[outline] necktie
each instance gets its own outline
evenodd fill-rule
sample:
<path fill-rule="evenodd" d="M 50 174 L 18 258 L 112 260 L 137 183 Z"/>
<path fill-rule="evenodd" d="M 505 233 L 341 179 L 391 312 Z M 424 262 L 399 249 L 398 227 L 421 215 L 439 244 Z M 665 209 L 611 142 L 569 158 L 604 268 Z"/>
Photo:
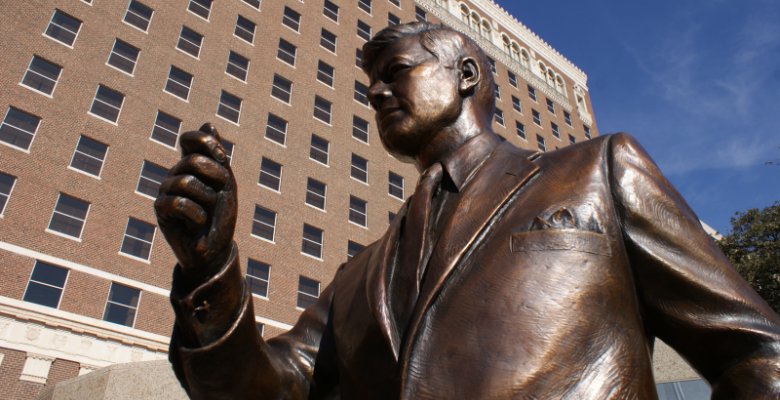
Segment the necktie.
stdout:
<path fill-rule="evenodd" d="M 443 166 L 439 163 L 435 163 L 423 172 L 411 200 L 403 229 L 395 275 L 393 280 L 394 284 L 391 300 L 391 305 L 399 332 L 399 336 L 403 337 L 419 293 L 421 275 L 429 258 L 432 240 L 430 236 L 432 216 L 432 203 L 441 182 L 443 174 Z"/>

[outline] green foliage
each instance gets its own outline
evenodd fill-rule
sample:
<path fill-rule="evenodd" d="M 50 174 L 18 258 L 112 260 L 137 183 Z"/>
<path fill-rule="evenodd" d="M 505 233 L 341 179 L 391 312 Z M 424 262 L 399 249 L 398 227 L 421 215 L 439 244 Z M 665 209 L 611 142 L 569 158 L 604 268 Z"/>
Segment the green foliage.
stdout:
<path fill-rule="evenodd" d="M 731 220 L 732 231 L 728 234 L 718 243 L 723 251 L 736 267 L 739 272 L 769 304 L 776 312 L 780 313 L 780 201 L 762 210 L 752 209 L 743 212 L 737 212 Z"/>

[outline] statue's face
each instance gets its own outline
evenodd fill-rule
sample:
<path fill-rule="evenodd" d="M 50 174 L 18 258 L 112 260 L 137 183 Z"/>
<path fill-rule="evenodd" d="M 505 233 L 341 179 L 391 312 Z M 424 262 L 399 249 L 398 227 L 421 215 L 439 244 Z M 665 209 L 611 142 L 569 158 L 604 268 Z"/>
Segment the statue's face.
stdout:
<path fill-rule="evenodd" d="M 400 39 L 380 53 L 369 74 L 370 78 L 369 99 L 376 112 L 375 117 L 380 137 L 386 149 L 400 159 L 410 160 L 420 153 L 435 135 L 454 122 L 461 112 L 462 101 L 458 88 L 460 75 L 458 69 L 453 66 L 443 64 L 432 54 L 421 45 L 417 36 Z"/>

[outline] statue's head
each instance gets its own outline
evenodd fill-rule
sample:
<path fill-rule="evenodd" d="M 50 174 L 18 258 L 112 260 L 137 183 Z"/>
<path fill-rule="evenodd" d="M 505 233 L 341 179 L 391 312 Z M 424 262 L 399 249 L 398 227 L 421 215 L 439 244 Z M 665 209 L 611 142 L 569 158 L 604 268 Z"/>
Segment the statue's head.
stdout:
<path fill-rule="evenodd" d="M 369 99 L 376 112 L 376 122 L 384 146 L 390 153 L 403 160 L 411 160 L 428 145 L 436 135 L 446 135 L 456 122 L 461 125 L 470 123 L 490 128 L 495 106 L 494 83 L 487 58 L 478 46 L 469 38 L 445 26 L 418 22 L 392 26 L 384 29 L 363 46 L 362 68 L 370 78 Z"/>

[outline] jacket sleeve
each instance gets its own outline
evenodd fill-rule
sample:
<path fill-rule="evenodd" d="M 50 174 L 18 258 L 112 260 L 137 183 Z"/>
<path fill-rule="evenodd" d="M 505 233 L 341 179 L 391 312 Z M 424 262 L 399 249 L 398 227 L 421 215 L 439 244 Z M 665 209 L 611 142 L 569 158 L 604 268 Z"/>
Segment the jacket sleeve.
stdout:
<path fill-rule="evenodd" d="M 711 238 L 704 232 L 697 217 L 633 138 L 625 134 L 617 134 L 610 139 L 608 154 L 612 192 L 623 229 L 624 240 L 643 308 L 642 313 L 649 333 L 662 339 L 680 353 L 711 384 L 714 399 L 780 399 L 780 318 L 739 275 Z"/>
<path fill-rule="evenodd" d="M 266 342 L 260 336 L 255 324 L 252 300 L 242 276 L 234 243 L 231 255 L 224 268 L 209 281 L 192 289 L 183 277 L 179 265 L 175 267 L 171 300 L 176 316 L 170 347 L 169 357 L 177 377 L 192 399 L 232 399 L 254 397 L 273 399 L 304 399 L 309 397 L 321 340 L 326 329 L 332 294 L 330 287 L 325 289 L 316 304 L 303 312 L 295 326 L 288 332 Z"/>

